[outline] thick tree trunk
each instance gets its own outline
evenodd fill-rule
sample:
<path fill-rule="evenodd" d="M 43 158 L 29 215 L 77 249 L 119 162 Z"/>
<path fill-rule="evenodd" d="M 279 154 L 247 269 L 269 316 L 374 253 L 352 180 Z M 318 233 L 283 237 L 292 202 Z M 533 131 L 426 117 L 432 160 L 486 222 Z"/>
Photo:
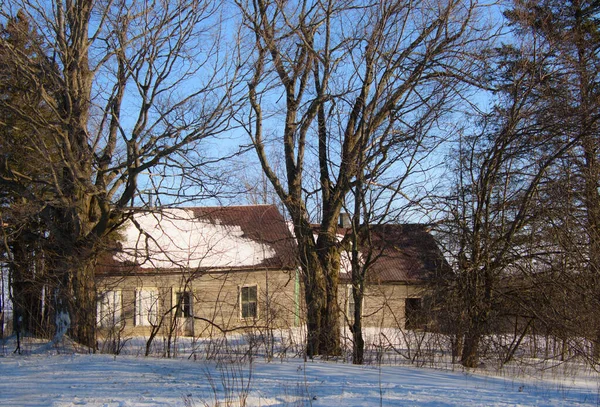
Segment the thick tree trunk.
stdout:
<path fill-rule="evenodd" d="M 314 276 L 307 275 L 308 271 L 304 271 L 305 298 L 307 310 L 307 337 L 306 352 L 308 357 L 311 358 L 322 353 L 322 347 L 321 343 L 322 337 L 322 328 L 324 316 L 326 311 L 324 299 L 325 295 L 323 285 L 316 282 Z"/>
<path fill-rule="evenodd" d="M 316 249 L 311 227 L 307 223 L 303 229 L 297 228 L 296 232 L 304 286 L 307 311 L 307 345 L 306 350 L 308 358 L 320 355 L 325 357 L 341 355 L 340 347 L 339 310 L 337 301 L 339 266 L 339 254 L 335 255 L 337 248 L 330 246 L 326 249 L 320 251 Z"/>
<path fill-rule="evenodd" d="M 329 284 L 325 283 L 325 279 L 324 275 L 327 271 L 323 269 L 321 264 L 317 261 L 309 265 L 310 271 L 304 270 L 305 296 L 307 307 L 307 356 L 311 358 L 318 355 L 326 357 L 339 355 L 341 353 L 340 349 L 339 326 L 339 311 L 337 303 L 337 286 L 333 287 Z"/>
<path fill-rule="evenodd" d="M 95 273 L 95 242 L 88 237 L 92 223 L 87 220 L 85 214 L 89 212 L 89 200 L 81 198 L 75 201 L 80 203 L 78 210 L 65 208 L 55 208 L 51 211 L 50 220 L 56 222 L 51 233 L 52 245 L 49 251 L 48 267 L 53 276 L 51 280 L 54 285 L 54 308 L 55 340 L 61 339 L 62 335 L 68 334 L 74 341 L 95 350 L 96 306 Z"/>
<path fill-rule="evenodd" d="M 461 364 L 468 368 L 476 368 L 479 363 L 479 347 L 481 335 L 476 328 L 472 328 L 467 331 L 464 337 L 461 359 Z"/>
<path fill-rule="evenodd" d="M 321 355 L 326 357 L 333 356 L 337 356 L 341 355 L 340 339 L 339 308 L 337 302 L 337 289 L 328 288 L 326 305 L 324 318 L 320 319 L 322 323 L 320 328 L 321 338 Z"/>
<path fill-rule="evenodd" d="M 62 262 L 63 267 L 55 270 L 55 285 L 53 290 L 54 308 L 53 321 L 55 325 L 54 340 L 59 342 L 65 334 L 76 342 L 94 350 L 96 346 L 96 304 L 93 267 L 81 259 L 74 259 L 73 263 L 66 261 Z"/>
<path fill-rule="evenodd" d="M 486 331 L 487 333 L 491 306 L 491 274 L 486 266 L 483 270 L 479 270 L 475 273 L 471 270 L 466 273 L 471 273 L 466 283 L 465 290 L 462 294 L 466 300 L 465 307 L 465 320 L 466 324 L 461 354 L 461 364 L 466 367 L 471 368 L 476 368 L 479 363 L 480 340 Z"/>
<path fill-rule="evenodd" d="M 55 279 L 55 286 L 53 292 L 53 297 L 54 301 L 53 308 L 54 313 L 53 318 L 55 331 L 53 341 L 55 343 L 61 341 L 68 332 L 71 327 L 71 317 L 72 313 L 71 309 L 72 299 L 69 280 L 69 276 L 68 272 L 64 271 L 59 274 L 57 272 Z M 76 341 L 77 341 L 77 338 L 72 338 Z"/>
<path fill-rule="evenodd" d="M 338 299 L 339 276 L 340 268 L 340 260 L 339 248 L 336 247 L 334 242 L 330 240 L 327 251 L 326 258 L 321 260 L 325 283 L 325 313 L 322 319 L 321 334 L 322 337 L 321 344 L 323 350 L 321 354 L 325 356 L 336 356 L 341 355 L 340 338 L 340 313 Z"/>
<path fill-rule="evenodd" d="M 70 335 L 80 343 L 92 349 L 96 348 L 96 296 L 94 272 L 94 267 L 90 264 L 84 264 L 74 271 L 73 286 L 73 297 L 74 299 L 72 308 L 71 328 Z"/>

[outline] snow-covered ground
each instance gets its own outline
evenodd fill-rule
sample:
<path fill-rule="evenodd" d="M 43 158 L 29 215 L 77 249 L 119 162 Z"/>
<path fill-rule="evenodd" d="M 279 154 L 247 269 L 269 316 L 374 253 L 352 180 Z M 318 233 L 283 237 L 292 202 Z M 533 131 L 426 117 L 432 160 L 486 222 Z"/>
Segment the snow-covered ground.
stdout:
<path fill-rule="evenodd" d="M 259 406 L 565 406 L 598 405 L 600 401 L 600 386 L 597 374 L 572 368 L 567 375 L 537 371 L 512 375 L 505 372 L 501 376 L 476 372 L 452 371 L 400 366 L 356 366 L 340 362 L 309 361 L 293 358 L 266 363 L 263 358 L 257 358 L 250 363 L 246 359 L 242 362 L 218 362 L 183 357 L 176 359 L 148 358 L 137 356 L 90 355 L 73 353 L 69 348 L 56 349 L 51 347 L 29 348 L 25 355 L 15 355 L 6 345 L 0 355 L 0 406 L 118 406 L 122 407 L 155 406 L 215 406 L 236 405 Z"/>

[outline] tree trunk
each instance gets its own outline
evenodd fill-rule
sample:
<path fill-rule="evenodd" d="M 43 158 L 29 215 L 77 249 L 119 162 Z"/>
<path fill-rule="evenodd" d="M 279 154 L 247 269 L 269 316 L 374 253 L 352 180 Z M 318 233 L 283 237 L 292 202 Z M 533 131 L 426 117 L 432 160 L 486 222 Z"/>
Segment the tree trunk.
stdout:
<path fill-rule="evenodd" d="M 362 333 L 362 294 L 353 288 L 352 293 L 354 297 L 354 302 L 355 306 L 354 313 L 354 320 L 352 325 L 353 345 L 353 358 L 352 362 L 359 365 L 364 363 L 364 339 Z"/>
<path fill-rule="evenodd" d="M 26 332 L 35 336 L 42 337 L 47 337 L 49 334 L 49 327 L 44 325 L 44 321 L 42 313 L 43 279 L 43 264 L 37 264 L 35 256 L 36 249 L 27 242 L 22 239 L 18 239 L 13 243 L 12 250 L 13 259 L 11 265 L 12 295 L 12 299 L 14 306 L 14 322 L 18 324 L 22 332 Z"/>
<path fill-rule="evenodd" d="M 68 334 L 75 342 L 95 350 L 96 343 L 95 332 L 96 324 L 95 255 L 95 242 L 88 238 L 91 223 L 87 221 L 84 214 L 89 207 L 84 202 L 90 203 L 83 198 L 76 201 L 80 206 L 78 210 L 66 208 L 53 208 L 49 216 L 50 221 L 56 222 L 50 234 L 51 244 L 48 256 L 48 269 L 52 276 L 54 303 L 55 340 L 60 340 L 63 334 Z"/>
<path fill-rule="evenodd" d="M 94 272 L 94 266 L 90 264 L 84 264 L 74 271 L 73 286 L 73 300 L 70 335 L 81 344 L 92 349 L 96 349 L 96 296 Z"/>
<path fill-rule="evenodd" d="M 461 363 L 464 366 L 468 368 L 476 368 L 479 363 L 479 346 L 481 335 L 476 328 L 470 328 L 465 335 L 464 338 L 462 350 Z"/>
<path fill-rule="evenodd" d="M 305 296 L 307 307 L 307 356 L 311 358 L 317 355 L 327 357 L 340 355 L 339 320 L 339 311 L 337 303 L 337 286 L 333 287 L 330 283 L 325 283 L 325 273 L 332 273 L 323 268 L 321 263 L 317 261 L 308 267 L 310 271 L 304 270 Z M 335 274 L 340 270 L 335 270 Z"/>
<path fill-rule="evenodd" d="M 315 279 L 307 275 L 308 271 L 304 271 L 305 298 L 307 310 L 307 337 L 306 352 L 308 357 L 311 358 L 322 353 L 321 339 L 322 340 L 321 328 L 323 324 L 324 315 L 326 311 L 325 304 L 323 300 L 325 298 L 323 286 L 314 281 Z"/>
<path fill-rule="evenodd" d="M 55 326 L 54 341 L 60 341 L 63 335 L 67 335 L 76 342 L 91 349 L 96 349 L 96 302 L 94 285 L 93 266 L 84 263 L 80 265 L 76 258 L 72 265 L 67 261 L 62 262 L 64 267 L 55 271 L 55 284 L 53 292 L 54 304 L 54 322 Z"/>
<path fill-rule="evenodd" d="M 337 356 L 341 355 L 340 338 L 340 325 L 339 321 L 340 313 L 338 299 L 339 276 L 340 270 L 340 258 L 339 249 L 330 241 L 328 245 L 327 255 L 325 259 L 321 261 L 325 284 L 325 312 L 321 327 L 321 344 L 322 350 L 321 354 L 324 356 Z"/>
<path fill-rule="evenodd" d="M 303 228 L 296 228 L 296 232 L 304 286 L 307 311 L 307 356 L 311 358 L 317 355 L 321 355 L 326 357 L 340 355 L 339 309 L 337 301 L 339 266 L 339 254 L 335 255 L 337 248 L 321 241 L 319 245 L 327 249 L 315 249 L 312 229 L 309 224 L 305 223 Z"/>
<path fill-rule="evenodd" d="M 470 272 L 463 295 L 466 299 L 466 311 L 465 320 L 466 324 L 465 329 L 461 355 L 461 364 L 468 368 L 476 368 L 479 363 L 479 347 L 482 335 L 487 329 L 488 318 L 489 316 L 490 299 L 486 294 L 488 290 L 489 284 L 485 283 L 485 289 L 482 289 L 481 278 L 490 276 L 486 273 L 480 275 Z"/>

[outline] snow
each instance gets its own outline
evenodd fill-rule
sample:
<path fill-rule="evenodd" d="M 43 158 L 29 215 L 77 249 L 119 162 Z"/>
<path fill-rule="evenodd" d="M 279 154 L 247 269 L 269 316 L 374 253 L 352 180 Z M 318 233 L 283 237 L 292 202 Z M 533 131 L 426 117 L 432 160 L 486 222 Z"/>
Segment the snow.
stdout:
<path fill-rule="evenodd" d="M 123 234 L 123 252 L 116 255 L 118 261 L 125 262 L 144 263 L 142 267 L 153 268 L 222 268 L 252 266 L 260 264 L 266 259 L 273 257 L 276 253 L 274 249 L 268 245 L 243 237 L 243 232 L 240 226 L 224 225 L 198 219 L 190 209 L 171 208 L 155 212 L 135 214 L 135 223 L 130 220 L 126 224 Z"/>
<path fill-rule="evenodd" d="M 526 406 L 572 406 L 597 405 L 600 401 L 600 392 L 597 375 L 593 373 L 546 376 L 543 372 L 515 375 L 486 372 L 440 370 L 402 366 L 382 366 L 378 365 L 356 366 L 343 362 L 307 361 L 297 358 L 275 359 L 269 363 L 259 356 L 250 362 L 246 356 L 243 360 L 225 357 L 217 361 L 189 358 L 186 354 L 177 359 L 167 359 L 72 353 L 69 347 L 56 348 L 50 353 L 47 346 L 29 347 L 25 355 L 15 355 L 5 344 L 0 353 L 0 406 L 102 406 L 109 407 L 242 405 L 255 406 Z"/>

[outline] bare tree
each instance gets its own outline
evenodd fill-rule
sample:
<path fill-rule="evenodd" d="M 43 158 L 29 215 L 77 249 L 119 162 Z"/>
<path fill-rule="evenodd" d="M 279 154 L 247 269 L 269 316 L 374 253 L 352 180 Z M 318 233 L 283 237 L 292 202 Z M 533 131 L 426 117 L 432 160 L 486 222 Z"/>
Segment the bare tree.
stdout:
<path fill-rule="evenodd" d="M 3 3 L 2 19 L 9 20 L 20 11 L 40 36 L 33 41 L 35 59 L 3 40 L 2 45 L 7 64 L 21 77 L 27 79 L 40 101 L 32 108 L 10 99 L 0 101 L 1 108 L 20 120 L 31 124 L 21 137 L 28 156 L 3 155 L 0 178 L 3 188 L 25 196 L 38 207 L 45 231 L 43 235 L 46 266 L 51 274 L 47 289 L 52 293 L 54 313 L 57 321 L 66 322 L 74 338 L 89 346 L 94 344 L 95 308 L 94 259 L 107 235 L 119 225 L 138 192 L 138 183 L 144 183 L 144 173 L 157 166 L 170 164 L 169 160 L 198 148 L 198 141 L 225 130 L 232 112 L 231 101 L 235 87 L 237 62 L 232 60 L 235 53 L 225 53 L 221 48 L 228 40 L 221 36 L 218 5 L 200 0 L 159 2 L 87 1 L 58 0 L 44 3 L 15 0 Z M 42 174 L 18 171 L 18 161 L 30 157 L 47 160 Z"/>
<path fill-rule="evenodd" d="M 538 51 L 523 43 L 523 48 L 505 47 L 499 50 L 498 78 L 496 82 L 499 96 L 491 112 L 483 114 L 479 120 L 479 130 L 470 135 L 461 137 L 454 155 L 456 160 L 454 193 L 447 202 L 448 206 L 447 232 L 452 236 L 455 276 L 450 282 L 450 292 L 446 296 L 445 308 L 454 311 L 453 318 L 449 321 L 462 344 L 461 361 L 464 366 L 475 367 L 479 364 L 480 343 L 484 335 L 501 330 L 502 318 L 514 312 L 508 310 L 507 292 L 516 291 L 511 294 L 524 300 L 527 293 L 516 284 L 508 284 L 509 275 L 523 282 L 522 263 L 544 254 L 547 248 L 541 240 L 532 239 L 545 209 L 538 200 L 545 181 L 560 158 L 576 144 L 574 140 L 564 143 L 549 130 L 548 124 L 537 120 L 537 113 L 544 108 L 546 101 L 539 93 L 542 54 L 530 60 L 529 53 Z"/>
<path fill-rule="evenodd" d="M 429 194 L 429 189 L 433 187 L 428 176 L 435 168 L 436 164 L 432 157 L 440 145 L 447 141 L 445 133 L 434 137 L 429 133 L 430 129 L 421 129 L 395 146 L 395 154 L 386 161 L 369 159 L 368 155 L 374 151 L 366 151 L 361 155 L 369 165 L 359 168 L 347 201 L 352 207 L 346 204 L 343 210 L 352 214 L 342 243 L 350 262 L 350 271 L 352 287 L 353 315 L 347 315 L 346 319 L 353 338 L 353 363 L 362 365 L 364 358 L 364 342 L 362 329 L 363 313 L 362 306 L 370 280 L 376 282 L 377 276 L 371 276 L 370 270 L 388 250 L 401 250 L 393 247 L 399 240 L 398 231 L 403 230 L 401 224 L 417 217 L 419 213 L 424 217 L 422 202 Z"/>
<path fill-rule="evenodd" d="M 383 165 L 396 155 L 396 149 L 439 117 L 448 107 L 448 103 L 460 88 L 458 80 L 472 78 L 473 59 L 466 56 L 485 35 L 473 30 L 478 21 L 476 4 L 462 1 L 408 2 L 388 1 L 370 4 L 362 2 L 284 2 L 264 0 L 249 2 L 238 0 L 247 40 L 253 43 L 253 75 L 248 84 L 250 107 L 240 119 L 251 138 L 264 172 L 289 212 L 298 242 L 307 309 L 307 355 L 331 355 L 339 353 L 339 331 L 337 295 L 341 245 L 336 235 L 339 214 L 362 166 Z M 285 157 L 285 176 L 279 177 L 267 157 L 270 147 Z M 312 162 L 318 170 L 319 185 L 316 191 L 306 187 L 307 168 Z M 320 223 L 313 228 L 310 211 L 317 195 L 319 204 L 317 211 Z"/>

